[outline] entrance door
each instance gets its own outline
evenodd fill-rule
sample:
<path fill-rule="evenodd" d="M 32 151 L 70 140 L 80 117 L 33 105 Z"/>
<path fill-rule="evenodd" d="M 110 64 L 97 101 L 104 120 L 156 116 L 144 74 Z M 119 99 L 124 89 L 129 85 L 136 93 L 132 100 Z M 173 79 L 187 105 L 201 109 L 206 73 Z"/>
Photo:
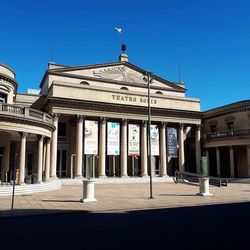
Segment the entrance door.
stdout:
<path fill-rule="evenodd" d="M 67 150 L 57 150 L 57 175 L 59 178 L 63 178 L 67 176 Z"/>

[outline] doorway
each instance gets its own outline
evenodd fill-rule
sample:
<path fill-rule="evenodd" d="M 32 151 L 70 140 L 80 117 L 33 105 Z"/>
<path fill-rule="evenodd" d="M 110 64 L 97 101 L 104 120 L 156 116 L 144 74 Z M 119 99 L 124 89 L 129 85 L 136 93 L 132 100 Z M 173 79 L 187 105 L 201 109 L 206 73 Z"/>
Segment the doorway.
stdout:
<path fill-rule="evenodd" d="M 59 149 L 61 150 L 57 150 L 57 172 L 56 170 L 57 175 L 59 178 L 63 178 L 67 176 L 67 150 L 63 150 Z"/>

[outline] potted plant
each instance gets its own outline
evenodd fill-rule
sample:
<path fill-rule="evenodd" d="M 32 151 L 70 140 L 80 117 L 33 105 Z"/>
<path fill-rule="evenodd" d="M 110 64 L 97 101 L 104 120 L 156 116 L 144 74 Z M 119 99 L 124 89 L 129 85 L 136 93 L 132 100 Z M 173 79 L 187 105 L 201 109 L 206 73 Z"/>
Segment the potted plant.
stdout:
<path fill-rule="evenodd" d="M 32 184 L 36 184 L 38 179 L 36 174 L 33 174 L 32 177 Z"/>
<path fill-rule="evenodd" d="M 30 175 L 26 175 L 24 181 L 26 184 L 31 184 L 32 182 L 32 176 Z"/>

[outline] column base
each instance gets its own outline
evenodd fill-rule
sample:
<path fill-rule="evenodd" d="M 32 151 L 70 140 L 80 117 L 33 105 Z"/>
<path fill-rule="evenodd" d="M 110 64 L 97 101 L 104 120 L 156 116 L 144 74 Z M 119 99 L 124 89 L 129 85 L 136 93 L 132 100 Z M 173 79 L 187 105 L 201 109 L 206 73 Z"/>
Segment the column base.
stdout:
<path fill-rule="evenodd" d="M 98 178 L 103 179 L 107 178 L 107 176 L 105 175 L 99 175 Z"/>
<path fill-rule="evenodd" d="M 51 176 L 49 180 L 51 181 L 56 180 L 58 180 L 58 177 L 56 176 Z"/>
<path fill-rule="evenodd" d="M 75 175 L 73 179 L 83 179 L 83 176 L 81 175 L 77 175 L 76 177 Z"/>
<path fill-rule="evenodd" d="M 196 195 L 205 197 L 208 196 L 213 196 L 213 194 L 209 193 L 197 193 Z"/>
<path fill-rule="evenodd" d="M 128 178 L 130 176 L 126 175 L 121 175 L 120 178 Z"/>
<path fill-rule="evenodd" d="M 139 176 L 142 178 L 149 178 L 149 175 L 146 174 L 144 175 Z"/>
<path fill-rule="evenodd" d="M 159 176 L 163 178 L 166 177 L 164 178 L 168 178 L 170 177 L 166 174 L 161 175 Z"/>

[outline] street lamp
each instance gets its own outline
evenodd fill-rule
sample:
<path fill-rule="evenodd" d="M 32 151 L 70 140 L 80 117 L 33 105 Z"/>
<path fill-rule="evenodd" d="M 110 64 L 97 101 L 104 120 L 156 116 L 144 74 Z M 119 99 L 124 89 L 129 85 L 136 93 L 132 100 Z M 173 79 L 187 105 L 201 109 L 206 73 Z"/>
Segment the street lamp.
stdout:
<path fill-rule="evenodd" d="M 150 199 L 153 199 L 152 182 L 152 176 L 151 159 L 151 115 L 150 98 L 150 84 L 152 84 L 153 78 L 153 73 L 151 72 L 145 72 L 143 78 L 144 81 L 147 82 L 148 86 L 148 165 L 149 169 L 150 183 Z"/>

